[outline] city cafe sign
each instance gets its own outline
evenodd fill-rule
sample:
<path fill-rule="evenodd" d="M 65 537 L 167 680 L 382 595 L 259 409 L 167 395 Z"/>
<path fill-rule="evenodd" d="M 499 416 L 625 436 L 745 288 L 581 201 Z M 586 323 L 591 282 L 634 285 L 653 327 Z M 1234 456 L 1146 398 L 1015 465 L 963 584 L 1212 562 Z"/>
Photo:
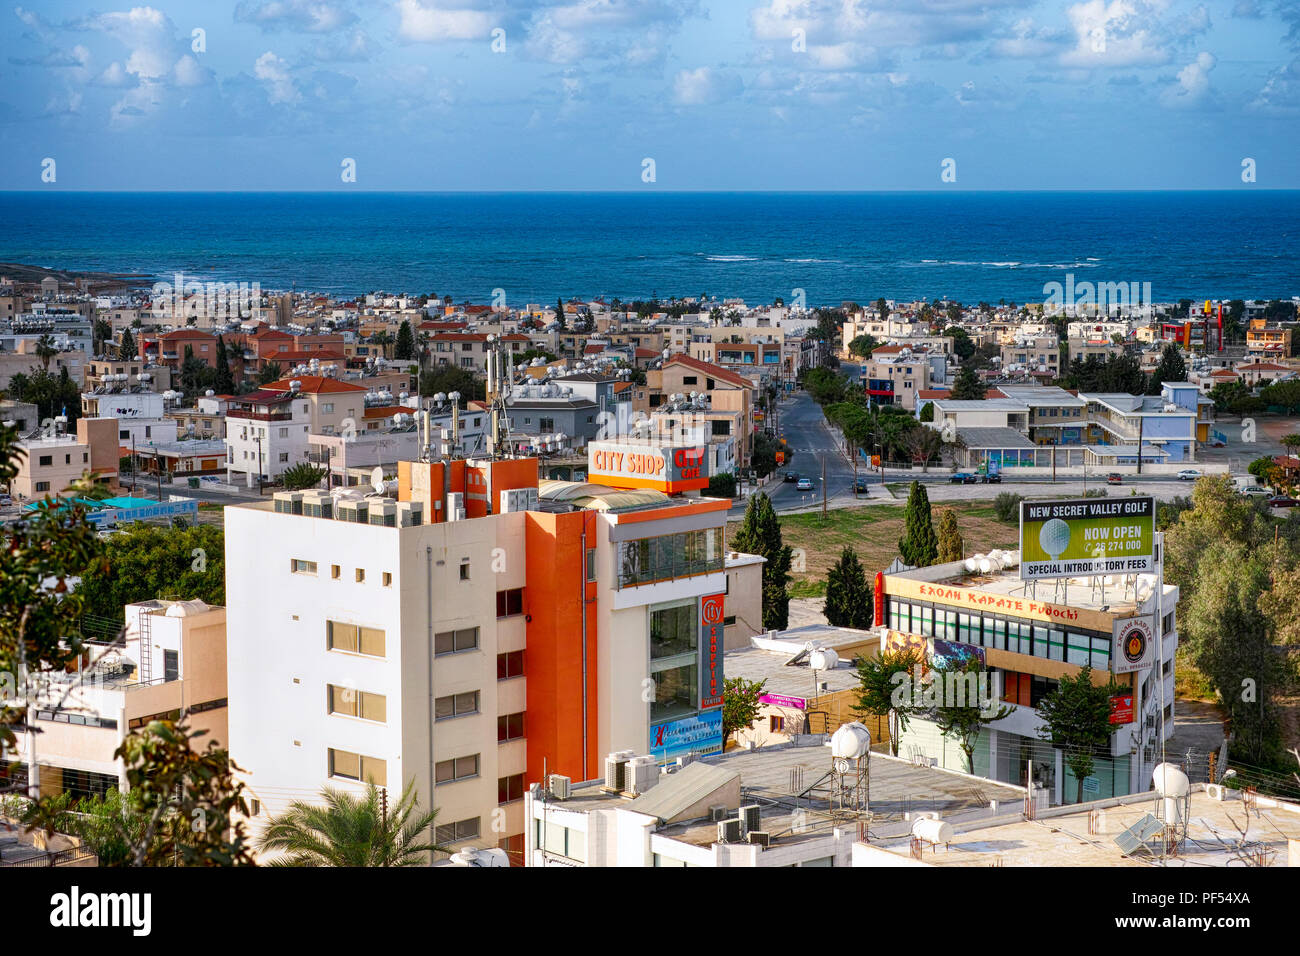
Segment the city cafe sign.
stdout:
<path fill-rule="evenodd" d="M 706 447 L 701 445 L 677 445 L 660 443 L 608 441 L 588 443 L 588 480 L 622 488 L 650 488 L 670 493 L 702 489 L 708 486 Z"/>

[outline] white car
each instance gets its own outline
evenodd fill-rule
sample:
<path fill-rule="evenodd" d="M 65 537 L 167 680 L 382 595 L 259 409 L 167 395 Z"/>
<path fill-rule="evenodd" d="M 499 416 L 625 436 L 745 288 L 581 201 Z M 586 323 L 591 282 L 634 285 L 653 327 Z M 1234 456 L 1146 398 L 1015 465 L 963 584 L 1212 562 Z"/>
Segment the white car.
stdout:
<path fill-rule="evenodd" d="M 800 478 L 797 484 L 797 490 L 802 491 L 810 491 L 814 488 L 811 479 L 805 478 Z"/>
<path fill-rule="evenodd" d="M 1185 469 L 1177 472 L 1177 479 L 1185 481 L 1193 481 L 1201 477 L 1201 473 L 1195 469 Z"/>
<path fill-rule="evenodd" d="M 1269 497 L 1272 493 L 1267 489 L 1261 486 L 1248 486 L 1241 490 L 1241 495 L 1252 497 Z"/>

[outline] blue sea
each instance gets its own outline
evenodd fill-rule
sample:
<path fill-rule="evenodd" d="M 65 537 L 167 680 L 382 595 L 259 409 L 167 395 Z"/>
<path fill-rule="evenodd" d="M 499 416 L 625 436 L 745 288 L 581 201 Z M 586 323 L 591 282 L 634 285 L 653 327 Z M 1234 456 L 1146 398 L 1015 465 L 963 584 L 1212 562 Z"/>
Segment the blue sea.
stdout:
<path fill-rule="evenodd" d="M 265 290 L 296 288 L 348 295 L 374 290 L 434 294 L 486 304 L 501 289 L 507 305 L 554 302 L 557 296 L 642 298 L 708 294 L 760 303 L 803 296 L 808 305 L 947 297 L 965 302 L 1042 301 L 1048 282 L 1149 282 L 1156 302 L 1184 298 L 1286 298 L 1299 293 L 1300 192 L 1240 190 L 1226 192 L 824 193 L 96 193 L 62 192 L 0 193 L 0 260 L 68 269 L 143 273 L 168 280 L 178 271 L 201 280 L 257 282 Z"/>

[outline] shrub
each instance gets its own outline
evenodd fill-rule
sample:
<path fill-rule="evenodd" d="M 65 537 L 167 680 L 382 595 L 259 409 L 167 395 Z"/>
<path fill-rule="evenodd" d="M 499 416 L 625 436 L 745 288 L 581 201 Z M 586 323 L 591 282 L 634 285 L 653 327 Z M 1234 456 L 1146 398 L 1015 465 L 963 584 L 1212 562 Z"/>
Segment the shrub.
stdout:
<path fill-rule="evenodd" d="M 994 508 L 999 520 L 1010 523 L 1019 523 L 1019 507 L 1024 496 L 1010 492 L 1004 492 L 997 495 L 994 501 Z"/>

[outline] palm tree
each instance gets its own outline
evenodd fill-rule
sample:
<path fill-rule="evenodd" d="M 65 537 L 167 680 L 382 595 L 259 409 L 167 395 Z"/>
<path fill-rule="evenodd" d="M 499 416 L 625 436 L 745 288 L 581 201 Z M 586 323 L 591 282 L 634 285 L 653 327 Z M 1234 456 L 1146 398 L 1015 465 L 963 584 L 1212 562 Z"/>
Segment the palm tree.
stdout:
<path fill-rule="evenodd" d="M 43 369 L 48 370 L 52 358 L 58 354 L 58 349 L 55 345 L 52 336 L 48 334 L 44 334 L 39 337 L 35 346 L 35 353 L 42 363 Z"/>
<path fill-rule="evenodd" d="M 427 865 L 426 853 L 451 850 L 427 839 L 426 832 L 432 830 L 437 811 L 419 812 L 416 806 L 417 797 L 413 781 L 406 786 L 400 799 L 385 816 L 382 810 L 379 788 L 368 782 L 364 796 L 327 787 L 320 793 L 325 805 L 294 801 L 284 813 L 273 818 L 258 843 L 259 851 L 279 851 L 286 855 L 269 861 L 269 865 L 284 866 L 378 867 Z"/>

